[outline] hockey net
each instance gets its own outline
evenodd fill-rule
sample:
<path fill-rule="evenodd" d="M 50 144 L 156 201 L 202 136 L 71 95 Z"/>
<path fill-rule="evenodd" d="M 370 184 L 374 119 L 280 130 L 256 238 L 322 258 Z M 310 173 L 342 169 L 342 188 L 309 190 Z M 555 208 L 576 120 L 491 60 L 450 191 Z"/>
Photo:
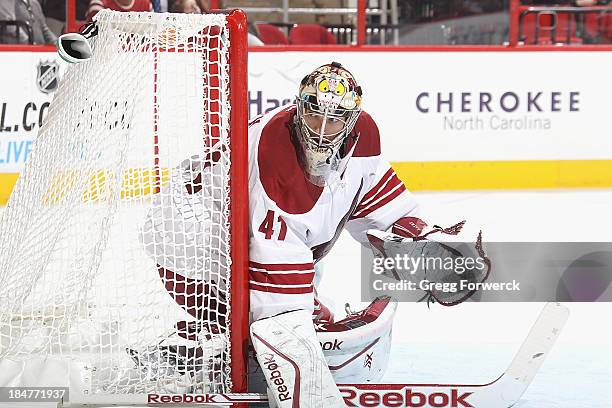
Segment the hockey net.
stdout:
<path fill-rule="evenodd" d="M 245 267 L 247 242 L 246 153 L 246 25 L 243 12 L 201 15 L 184 14 L 120 13 L 104 10 L 95 17 L 99 33 L 92 39 L 93 57 L 88 61 L 69 67 L 49 109 L 26 166 L 17 183 L 0 224 L 0 385 L 71 385 L 71 393 L 95 396 L 165 392 L 216 393 L 245 391 L 244 352 L 247 328 Z"/>

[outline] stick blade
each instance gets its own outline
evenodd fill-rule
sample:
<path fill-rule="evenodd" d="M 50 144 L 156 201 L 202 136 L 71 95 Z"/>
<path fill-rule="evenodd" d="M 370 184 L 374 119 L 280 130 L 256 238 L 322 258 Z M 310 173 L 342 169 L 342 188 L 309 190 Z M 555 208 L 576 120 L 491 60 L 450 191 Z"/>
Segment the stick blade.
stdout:
<path fill-rule="evenodd" d="M 528 335 L 506 372 L 507 375 L 520 382 L 529 385 L 537 373 L 543 362 L 556 341 L 569 316 L 569 309 L 559 303 L 551 302 L 546 304 L 531 329 Z"/>
<path fill-rule="evenodd" d="M 545 305 L 519 350 L 508 368 L 498 383 L 498 391 L 504 406 L 513 406 L 517 403 L 533 380 L 557 339 L 569 316 L 569 309 L 559 303 L 551 302 Z"/>

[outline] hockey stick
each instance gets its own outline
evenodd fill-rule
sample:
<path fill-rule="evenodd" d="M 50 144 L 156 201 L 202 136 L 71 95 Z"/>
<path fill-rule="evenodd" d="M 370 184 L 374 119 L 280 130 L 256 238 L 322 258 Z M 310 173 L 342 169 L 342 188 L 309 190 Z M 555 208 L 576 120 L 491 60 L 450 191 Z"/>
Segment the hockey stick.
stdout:
<path fill-rule="evenodd" d="M 435 407 L 507 408 L 517 403 L 537 373 L 547 355 L 550 351 L 568 318 L 570 310 L 558 303 L 547 303 L 543 309 L 507 370 L 495 380 L 489 383 L 476 385 L 450 384 L 364 384 L 339 385 L 348 407 L 369 406 Z"/>
<path fill-rule="evenodd" d="M 569 316 L 569 309 L 558 303 L 547 303 L 543 309 L 507 370 L 495 380 L 485 384 L 342 384 L 338 385 L 348 407 L 409 407 L 508 408 L 516 404 L 529 386 L 555 342 Z M 267 394 L 231 394 L 205 394 L 174 396 L 153 394 L 136 396 L 115 396 L 112 403 L 124 405 L 153 405 L 173 402 L 179 405 L 196 403 L 200 406 L 227 406 L 233 404 L 249 402 L 267 402 Z M 97 405 L 96 401 L 89 399 L 88 404 Z M 109 404 L 108 395 L 104 401 Z"/>

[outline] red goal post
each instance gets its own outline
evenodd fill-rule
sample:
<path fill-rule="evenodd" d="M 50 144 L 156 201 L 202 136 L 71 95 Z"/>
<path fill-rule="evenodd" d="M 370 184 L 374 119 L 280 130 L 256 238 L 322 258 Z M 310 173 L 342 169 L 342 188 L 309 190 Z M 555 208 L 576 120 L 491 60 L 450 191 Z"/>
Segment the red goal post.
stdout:
<path fill-rule="evenodd" d="M 248 236 L 249 211 L 248 204 L 248 66 L 247 41 L 248 31 L 246 14 L 238 9 L 228 13 L 228 23 L 230 31 L 230 35 L 234 35 L 234 51 L 230 51 L 230 94 L 232 109 L 230 124 L 230 131 L 235 143 L 231 152 L 233 165 L 230 176 L 230 189 L 236 192 L 236 197 L 241 197 L 230 202 L 230 213 L 233 218 L 231 237 L 231 246 L 234 252 L 232 268 L 232 273 L 235 278 L 231 293 L 235 319 L 231 320 L 232 344 L 232 381 L 234 388 L 233 392 L 246 392 L 248 387 L 247 370 L 247 351 L 249 335 Z"/>

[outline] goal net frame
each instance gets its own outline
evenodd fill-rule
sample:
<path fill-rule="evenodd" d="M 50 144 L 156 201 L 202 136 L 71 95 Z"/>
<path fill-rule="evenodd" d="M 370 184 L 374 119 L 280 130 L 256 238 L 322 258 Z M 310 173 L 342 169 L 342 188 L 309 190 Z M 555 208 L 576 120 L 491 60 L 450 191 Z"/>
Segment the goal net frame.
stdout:
<path fill-rule="evenodd" d="M 228 73 L 229 124 L 228 128 L 231 147 L 229 154 L 231 164 L 229 168 L 229 242 L 231 263 L 229 267 L 231 284 L 227 295 L 231 305 L 227 318 L 228 322 L 230 357 L 230 378 L 231 388 L 225 391 L 234 394 L 247 392 L 247 352 L 249 332 L 248 297 L 248 124 L 248 106 L 247 39 L 248 31 L 246 14 L 241 10 L 216 10 L 209 14 L 224 15 L 227 32 L 230 38 L 227 57 Z M 162 44 L 142 50 L 156 54 L 153 81 L 153 112 L 154 164 L 152 168 L 154 182 L 153 193 L 158 193 L 164 177 L 164 171 L 169 172 L 158 161 L 158 116 L 157 55 L 167 51 Z M 147 405 L 146 394 L 96 395 L 77 395 L 70 393 L 70 405 L 79 404 L 95 405 L 103 404 Z M 172 32 L 166 34 L 165 40 L 170 49 L 177 39 Z M 221 102 L 210 104 L 217 115 L 221 114 Z M 8 206 L 15 207 L 16 203 L 9 201 Z M 164 15 L 158 15 L 154 17 L 162 20 Z M 194 52 L 184 48 L 181 52 Z M 59 201 L 63 197 L 51 197 Z M 3 266 L 0 258 L 0 274 Z M 3 303 L 8 299 L 0 297 Z M 16 196 L 23 196 L 22 191 Z M 58 312 L 50 311 L 52 315 Z"/>

